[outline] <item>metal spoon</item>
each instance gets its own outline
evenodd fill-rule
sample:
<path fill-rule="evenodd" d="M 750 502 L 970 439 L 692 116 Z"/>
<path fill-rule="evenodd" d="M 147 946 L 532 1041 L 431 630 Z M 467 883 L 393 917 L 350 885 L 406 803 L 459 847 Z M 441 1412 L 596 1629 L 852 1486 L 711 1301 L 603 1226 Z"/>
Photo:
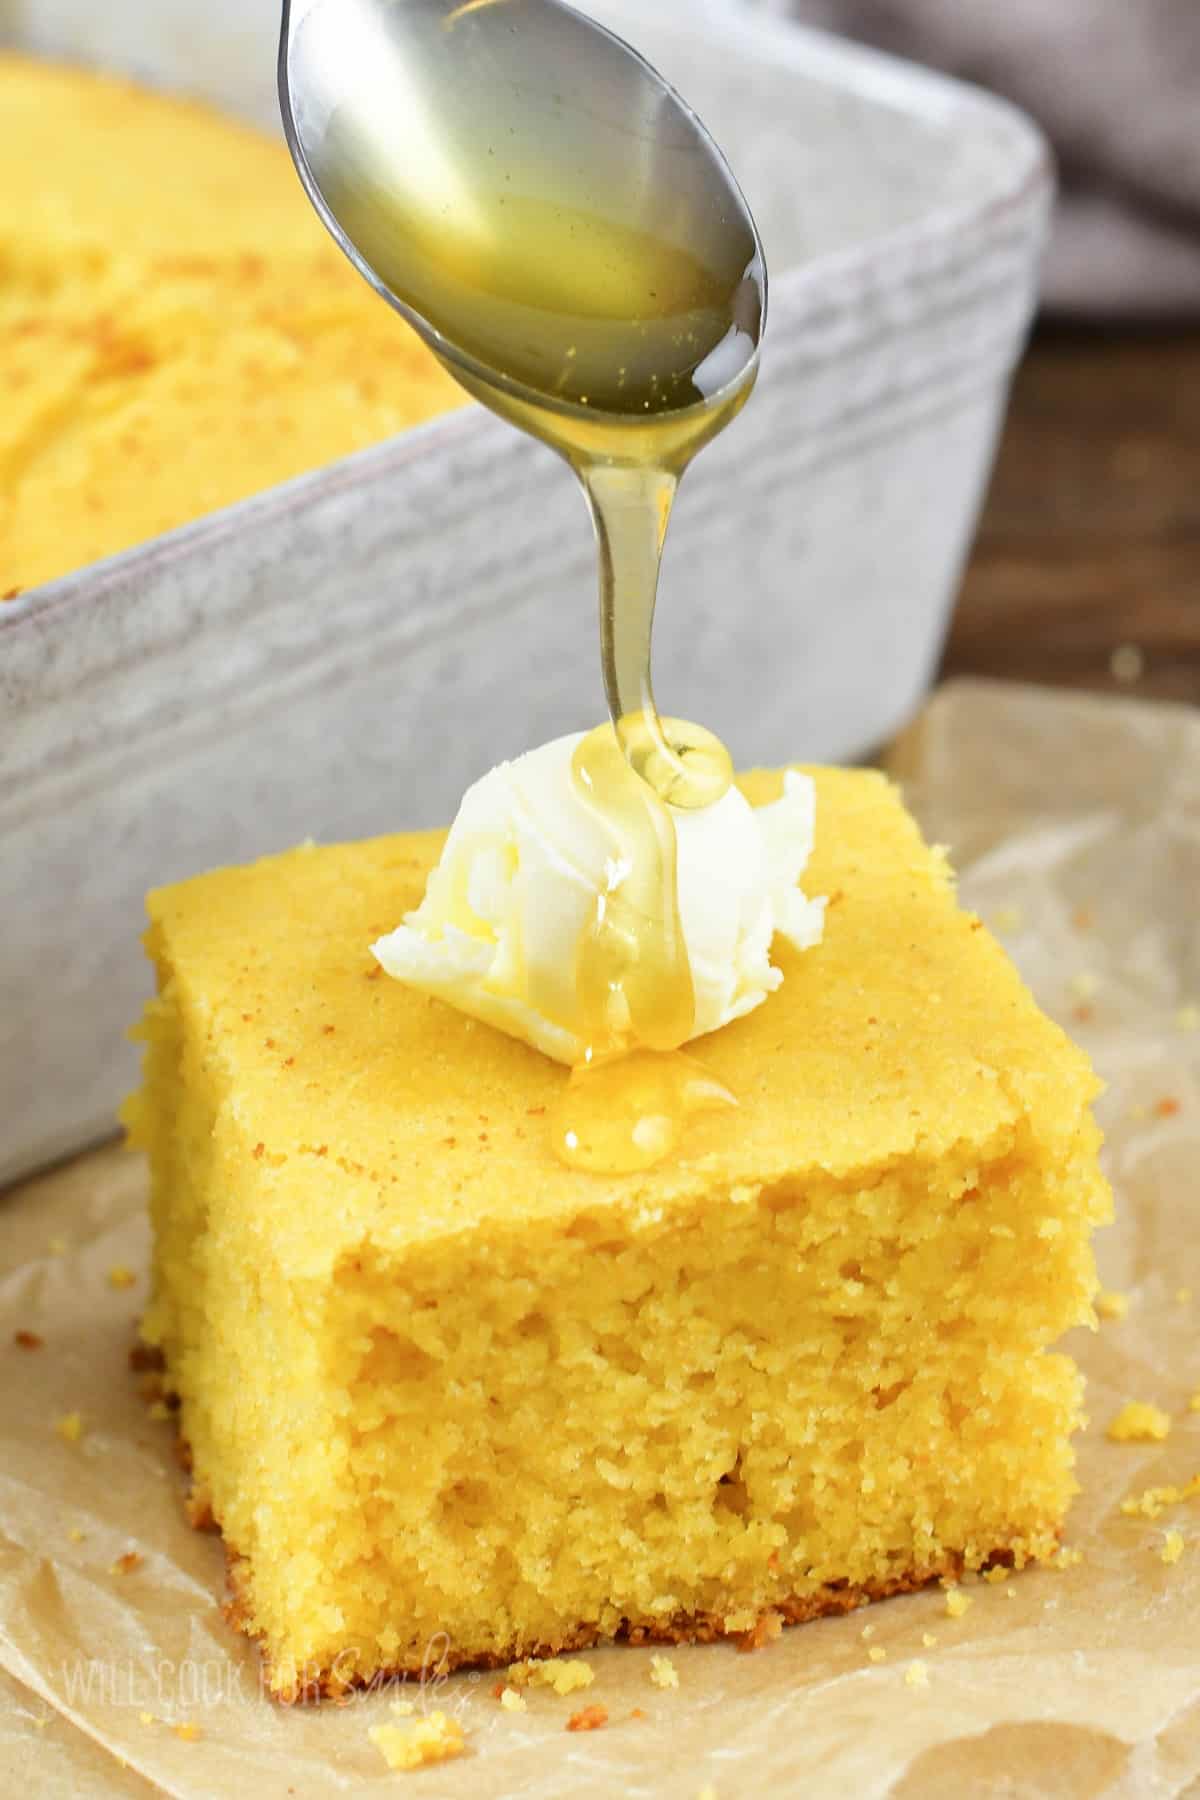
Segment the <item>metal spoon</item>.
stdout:
<path fill-rule="evenodd" d="M 287 141 L 312 203 L 346 255 L 476 395 L 550 440 L 526 408 L 629 420 L 689 408 L 751 382 L 765 307 L 765 264 L 752 216 L 721 154 L 694 113 L 640 55 L 596 22 L 553 0 L 284 0 L 278 86 Z"/>

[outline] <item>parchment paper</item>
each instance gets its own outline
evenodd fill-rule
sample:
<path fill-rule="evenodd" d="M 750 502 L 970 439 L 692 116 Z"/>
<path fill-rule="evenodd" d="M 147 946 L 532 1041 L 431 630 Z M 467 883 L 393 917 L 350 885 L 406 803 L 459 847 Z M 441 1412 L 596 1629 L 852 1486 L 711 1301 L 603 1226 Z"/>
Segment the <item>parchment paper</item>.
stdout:
<path fill-rule="evenodd" d="M 1000 1794 L 1079 1796 L 1200 1794 L 1200 1499 L 1150 1518 L 1122 1516 L 1121 1500 L 1200 1472 L 1200 1411 L 1187 1410 L 1200 1376 L 1200 1030 L 1189 1029 L 1200 1001 L 1200 719 L 1175 709 L 977 684 L 944 689 L 895 753 L 895 765 L 929 834 L 953 847 L 966 899 L 996 925 L 1044 1005 L 1080 1037 L 1110 1085 L 1101 1107 L 1119 1216 L 1098 1247 L 1104 1284 L 1130 1295 L 1128 1316 L 1070 1342 L 1087 1374 L 1091 1428 L 1079 1442 L 1082 1491 L 1068 1522 L 1078 1564 L 970 1586 L 970 1610 L 951 1620 L 939 1589 L 795 1629 L 756 1655 L 719 1645 L 674 1651 L 678 1691 L 651 1686 L 648 1652 L 624 1648 L 590 1653 L 596 1684 L 582 1697 L 530 1690 L 526 1714 L 502 1712 L 490 1676 L 408 1688 L 419 1709 L 453 1709 L 469 1730 L 470 1757 L 410 1776 L 387 1771 L 366 1730 L 387 1717 L 387 1696 L 361 1697 L 342 1707 L 282 1710 L 261 1696 L 256 1653 L 222 1622 L 223 1561 L 218 1541 L 185 1526 L 170 1424 L 150 1420 L 126 1359 L 144 1296 L 147 1241 L 140 1164 L 111 1147 L 40 1179 L 0 1202 L 0 1759 L 6 1795 L 319 1797 L 403 1784 L 426 1796 L 696 1796 L 710 1783 L 721 1800 L 770 1794 L 940 1798 Z M 1106 1424 L 1127 1399 L 1154 1401 L 1172 1416 L 1165 1443 L 1120 1446 L 1106 1440 Z M 607 1705 L 611 1724 L 586 1735 L 563 1730 L 581 1700 Z M 78 1410 L 84 1435 L 65 1442 L 53 1421 Z M 1160 1553 L 1171 1528 L 1185 1539 L 1181 1560 L 1167 1566 Z M 112 1287 L 108 1271 L 121 1263 L 137 1273 L 132 1288 Z M 43 1348 L 19 1349 L 14 1331 L 39 1333 Z M 132 1548 L 145 1559 L 129 1573 L 113 1567 Z M 927 1687 L 905 1679 L 914 1660 L 926 1665 Z"/>

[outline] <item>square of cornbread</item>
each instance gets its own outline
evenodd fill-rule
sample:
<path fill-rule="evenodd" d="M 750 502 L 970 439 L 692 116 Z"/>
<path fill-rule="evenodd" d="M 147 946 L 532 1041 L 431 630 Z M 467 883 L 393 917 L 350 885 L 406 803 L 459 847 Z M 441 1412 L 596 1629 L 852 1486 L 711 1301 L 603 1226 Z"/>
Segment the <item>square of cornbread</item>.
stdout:
<path fill-rule="evenodd" d="M 800 956 L 776 942 L 784 986 L 755 1013 L 690 1047 L 739 1103 L 692 1120 L 678 1155 L 646 1172 L 609 1178 L 568 1169 L 551 1152 L 546 1116 L 568 1072 L 530 1049 L 382 976 L 367 947 L 418 902 L 443 837 L 433 832 L 288 853 L 152 893 L 148 945 L 159 981 L 143 1025 L 146 1076 L 126 1121 L 151 1161 L 155 1270 L 143 1336 L 162 1351 L 194 1470 L 193 1512 L 216 1520 L 230 1553 L 237 1623 L 260 1640 L 278 1696 L 331 1691 L 428 1662 L 488 1664 L 614 1638 L 669 1640 L 754 1632 L 767 1612 L 797 1621 L 998 1561 L 1018 1565 L 1053 1552 L 1073 1488 L 1071 1440 L 1082 1397 L 1076 1367 L 1048 1346 L 1090 1314 L 1095 1278 L 1089 1234 L 1109 1208 L 1090 1105 L 1098 1085 L 1084 1056 L 1041 1013 L 981 921 L 958 908 L 945 858 L 925 845 L 894 789 L 877 773 L 817 770 L 817 842 L 804 887 L 829 898 L 824 942 Z M 752 801 L 775 796 L 780 777 L 760 772 L 743 781 Z"/>

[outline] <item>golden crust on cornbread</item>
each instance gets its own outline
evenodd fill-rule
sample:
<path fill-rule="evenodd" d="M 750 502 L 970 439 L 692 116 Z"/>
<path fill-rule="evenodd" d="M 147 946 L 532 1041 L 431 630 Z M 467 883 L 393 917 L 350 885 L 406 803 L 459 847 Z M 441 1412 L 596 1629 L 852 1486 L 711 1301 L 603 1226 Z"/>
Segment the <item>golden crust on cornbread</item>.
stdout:
<path fill-rule="evenodd" d="M 689 1613 L 640 1625 L 622 1622 L 607 1641 L 642 1646 L 655 1644 L 692 1645 L 731 1639 L 739 1650 L 757 1651 L 771 1635 L 760 1628 L 774 1616 L 788 1625 L 806 1624 L 818 1618 L 847 1614 L 875 1602 L 915 1591 L 936 1581 L 953 1582 L 962 1572 L 962 1559 L 946 1558 L 943 1565 L 853 1587 L 831 1584 L 809 1595 L 784 1597 L 749 1625 L 739 1619 L 731 1629 L 726 1617 L 716 1613 Z M 229 1595 L 221 1611 L 235 1629 L 258 1642 L 272 1696 L 286 1704 L 304 1704 L 338 1697 L 360 1686 L 382 1687 L 415 1674 L 428 1677 L 447 1675 L 463 1668 L 496 1669 L 511 1666 L 512 1653 L 458 1651 L 438 1637 L 432 1640 L 421 1663 L 378 1668 L 368 1675 L 352 1668 L 344 1676 L 337 1662 L 329 1668 L 290 1669 L 291 1686 L 281 1685 L 262 1634 L 256 1627 L 244 1560 L 230 1554 L 226 1545 L 226 1567 Z M 521 1650 L 524 1659 L 545 1659 L 596 1646 L 602 1639 L 595 1627 L 580 1625 L 549 1642 Z M 210 1514 L 198 1529 L 209 1529 Z M 998 1557 L 995 1566 L 1009 1566 Z"/>
<path fill-rule="evenodd" d="M 550 1154 L 545 1116 L 567 1072 L 519 1044 L 375 974 L 366 946 L 419 898 L 439 833 L 295 852 L 151 895 L 149 940 L 161 991 L 146 1013 L 146 1080 L 127 1117 L 152 1166 L 156 1274 L 143 1334 L 163 1350 L 194 1459 L 197 1505 L 210 1506 L 234 1561 L 237 1622 L 262 1642 L 275 1692 L 293 1698 L 428 1665 L 495 1664 L 620 1637 L 657 1642 L 751 1631 L 765 1612 L 798 1620 L 969 1569 L 1050 1555 L 1074 1486 L 1069 1438 L 1080 1412 L 1077 1371 L 1046 1347 L 1092 1312 L 1091 1227 L 1107 1213 L 1087 1060 L 1045 1019 L 980 923 L 957 909 L 944 859 L 924 846 L 891 787 L 874 773 L 817 771 L 817 842 L 806 885 L 831 897 L 824 943 L 800 958 L 780 950 L 785 984 L 758 1012 L 691 1047 L 740 1104 L 693 1120 L 679 1157 L 648 1172 L 608 1179 L 567 1169 Z M 777 791 L 775 775 L 745 781 L 755 801 Z"/>
<path fill-rule="evenodd" d="M 155 93 L 115 77 L 0 53 L 0 390 L 6 398 L 0 413 L 0 595 L 26 588 L 146 539 L 463 403 L 466 397 L 417 338 L 352 270 L 313 215 L 282 143 L 192 101 Z"/>

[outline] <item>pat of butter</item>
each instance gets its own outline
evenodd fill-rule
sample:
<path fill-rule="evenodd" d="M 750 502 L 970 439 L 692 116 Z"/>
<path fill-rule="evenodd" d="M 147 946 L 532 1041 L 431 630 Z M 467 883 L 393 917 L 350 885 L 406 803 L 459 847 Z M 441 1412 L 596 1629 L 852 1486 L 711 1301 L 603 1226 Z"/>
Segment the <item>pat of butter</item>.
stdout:
<path fill-rule="evenodd" d="M 612 839 L 575 789 L 570 764 L 581 733 L 552 741 L 490 771 L 467 791 L 418 909 L 372 947 L 386 973 L 571 1065 L 582 1061 L 587 1047 L 575 977 L 578 943 L 596 916 L 597 899 L 611 885 Z M 784 979 L 769 957 L 776 931 L 801 951 L 821 941 L 825 901 L 806 898 L 797 885 L 812 850 L 815 798 L 811 778 L 789 770 L 781 798 L 756 810 L 735 787 L 702 811 L 670 809 L 676 830 L 678 906 L 695 992 L 694 1038 L 709 1033 L 756 1008 Z"/>

